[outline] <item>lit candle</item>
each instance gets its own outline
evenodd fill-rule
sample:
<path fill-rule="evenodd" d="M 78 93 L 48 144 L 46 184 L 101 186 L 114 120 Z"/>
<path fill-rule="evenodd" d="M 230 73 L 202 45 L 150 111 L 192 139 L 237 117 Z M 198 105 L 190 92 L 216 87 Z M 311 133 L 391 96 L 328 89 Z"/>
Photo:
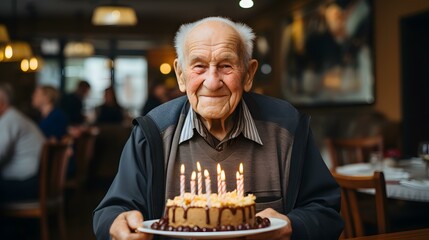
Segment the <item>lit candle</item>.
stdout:
<path fill-rule="evenodd" d="M 222 185 L 221 190 L 222 188 L 222 193 L 220 194 L 225 195 L 226 193 L 226 178 L 224 170 L 222 170 L 221 173 L 221 181 Z"/>
<path fill-rule="evenodd" d="M 210 206 L 210 202 L 211 188 L 211 181 L 208 170 L 206 169 L 204 170 L 205 182 L 206 193 L 207 201 L 207 205 Z"/>
<path fill-rule="evenodd" d="M 240 179 L 240 186 L 239 184 L 240 196 L 243 197 L 244 195 L 244 172 L 243 174 L 244 170 L 243 163 L 240 163 L 239 167 Z"/>
<path fill-rule="evenodd" d="M 180 193 L 181 197 L 183 197 L 185 192 L 185 168 L 184 164 L 182 164 L 180 170 Z"/>
<path fill-rule="evenodd" d="M 240 178 L 241 180 L 240 175 L 240 174 L 237 170 L 236 175 L 236 187 L 237 195 L 240 196 Z"/>
<path fill-rule="evenodd" d="M 221 168 L 220 164 L 217 164 L 217 189 L 218 195 L 220 195 L 222 191 L 221 175 Z"/>
<path fill-rule="evenodd" d="M 199 162 L 197 162 L 198 177 L 197 181 L 198 189 L 198 195 L 201 195 L 202 193 L 202 187 L 203 189 L 202 183 L 203 185 L 202 181 L 202 177 L 201 166 Z"/>
<path fill-rule="evenodd" d="M 204 170 L 205 181 L 206 193 L 211 194 L 211 181 L 209 173 L 207 169 Z"/>
<path fill-rule="evenodd" d="M 190 183 L 191 187 L 191 194 L 194 195 L 196 194 L 196 187 L 195 185 L 196 173 L 194 170 L 191 175 L 191 179 Z"/>

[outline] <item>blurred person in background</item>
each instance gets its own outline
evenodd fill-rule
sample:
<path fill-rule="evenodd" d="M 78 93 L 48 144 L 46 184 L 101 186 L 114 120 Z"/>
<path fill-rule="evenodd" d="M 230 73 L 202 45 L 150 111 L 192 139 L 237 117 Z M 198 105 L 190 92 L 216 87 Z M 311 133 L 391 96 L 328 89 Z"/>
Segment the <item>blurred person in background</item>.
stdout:
<path fill-rule="evenodd" d="M 32 96 L 32 103 L 33 107 L 37 109 L 40 113 L 41 117 L 39 122 L 39 126 L 46 138 L 50 139 L 61 140 L 61 138 L 67 134 L 67 126 L 68 124 L 67 117 L 63 111 L 58 107 L 56 105 L 59 99 L 59 92 L 54 87 L 50 86 L 40 86 L 35 89 Z"/>
<path fill-rule="evenodd" d="M 168 93 L 167 89 L 163 82 L 157 81 L 153 81 L 152 84 L 149 89 L 149 92 L 147 100 L 142 110 L 141 114 L 142 116 L 146 115 L 149 111 L 165 102 L 169 100 Z"/>
<path fill-rule="evenodd" d="M 0 83 L 0 176 L 0 202 L 8 202 L 29 199 L 33 199 L 38 197 L 39 184 L 38 172 L 42 147 L 45 141 L 43 134 L 35 123 L 12 106 L 13 92 L 12 87 L 8 84 Z"/>
<path fill-rule="evenodd" d="M 72 93 L 64 96 L 61 100 L 61 109 L 63 109 L 67 116 L 70 125 L 81 125 L 85 123 L 85 117 L 83 111 L 84 104 L 83 102 L 85 98 L 90 92 L 90 84 L 86 81 L 81 80 L 78 84 L 76 90 Z"/>
<path fill-rule="evenodd" d="M 123 122 L 124 118 L 124 111 L 119 105 L 117 101 L 116 95 L 113 87 L 108 87 L 104 92 L 104 103 L 96 109 L 96 124 L 104 124 L 108 123 L 119 124 Z"/>

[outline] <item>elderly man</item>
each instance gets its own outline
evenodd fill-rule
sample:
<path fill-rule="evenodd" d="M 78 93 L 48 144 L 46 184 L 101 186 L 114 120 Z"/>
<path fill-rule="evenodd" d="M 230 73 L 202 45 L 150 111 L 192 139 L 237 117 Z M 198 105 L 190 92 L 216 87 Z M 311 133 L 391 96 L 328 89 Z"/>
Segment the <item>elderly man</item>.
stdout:
<path fill-rule="evenodd" d="M 142 221 L 161 217 L 165 199 L 179 195 L 179 187 L 177 183 L 180 164 L 193 165 L 198 161 L 213 172 L 217 163 L 221 163 L 228 175 L 234 175 L 233 169 L 242 161 L 246 167 L 245 172 L 254 174 L 247 177 L 244 189 L 256 195 L 258 215 L 265 217 L 276 217 L 286 220 L 289 224 L 282 229 L 249 237 L 247 239 L 337 239 L 343 227 L 343 223 L 338 212 L 340 203 L 340 190 L 324 164 L 312 138 L 307 117 L 298 113 L 291 105 L 284 101 L 260 95 L 248 93 L 251 89 L 254 75 L 258 65 L 256 60 L 251 59 L 254 35 L 250 28 L 223 18 L 211 17 L 180 27 L 175 39 L 177 56 L 174 64 L 180 90 L 186 93 L 187 97 L 181 97 L 155 108 L 147 116 L 154 121 L 161 137 L 156 143 L 150 129 L 139 123 L 134 129 L 124 148 L 118 173 L 107 194 L 94 213 L 94 228 L 98 239 L 108 239 L 110 235 L 114 239 L 151 239 L 152 235 L 133 232 L 142 225 Z M 159 170 L 157 161 L 165 162 L 165 178 L 163 169 Z M 161 154 L 157 154 L 156 146 L 163 148 Z M 231 178 L 228 186 L 235 186 Z"/>
<path fill-rule="evenodd" d="M 13 95 L 11 85 L 0 82 L 0 202 L 6 202 L 37 198 L 39 188 L 38 181 L 39 161 L 41 152 L 45 139 L 42 133 L 36 125 L 28 118 L 11 105 Z"/>

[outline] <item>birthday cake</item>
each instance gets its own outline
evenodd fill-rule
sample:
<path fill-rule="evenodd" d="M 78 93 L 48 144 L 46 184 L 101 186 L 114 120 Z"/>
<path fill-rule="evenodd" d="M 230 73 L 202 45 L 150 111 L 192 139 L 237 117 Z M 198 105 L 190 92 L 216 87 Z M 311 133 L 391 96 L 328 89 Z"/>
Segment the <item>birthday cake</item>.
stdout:
<path fill-rule="evenodd" d="M 237 184 L 237 189 L 228 193 L 226 190 L 225 172 L 221 169 L 220 164 L 217 165 L 217 179 L 218 193 L 212 193 L 210 175 L 208 171 L 204 170 L 206 194 L 202 193 L 202 170 L 198 161 L 197 166 L 198 174 L 193 170 L 190 183 L 191 192 L 185 192 L 185 168 L 182 163 L 181 170 L 180 180 L 180 195 L 166 201 L 165 216 L 151 225 L 152 229 L 169 231 L 190 232 L 230 231 L 239 230 L 245 230 L 257 228 L 262 228 L 270 226 L 270 222 L 268 218 L 257 217 L 255 207 L 255 196 L 251 194 L 244 195 L 244 185 L 243 164 L 240 164 L 240 169 L 236 172 Z"/>
<path fill-rule="evenodd" d="M 178 196 L 173 199 L 169 199 L 166 204 L 165 216 L 151 226 L 153 229 L 170 231 L 199 232 L 245 230 L 266 227 L 270 225 L 269 219 L 265 218 L 256 217 L 255 204 L 256 197 L 251 194 L 242 197 L 238 196 L 236 191 L 225 193 L 221 196 L 215 193 L 210 195 L 209 200 L 206 194 L 202 195 L 194 195 L 186 192 L 183 197 Z"/>

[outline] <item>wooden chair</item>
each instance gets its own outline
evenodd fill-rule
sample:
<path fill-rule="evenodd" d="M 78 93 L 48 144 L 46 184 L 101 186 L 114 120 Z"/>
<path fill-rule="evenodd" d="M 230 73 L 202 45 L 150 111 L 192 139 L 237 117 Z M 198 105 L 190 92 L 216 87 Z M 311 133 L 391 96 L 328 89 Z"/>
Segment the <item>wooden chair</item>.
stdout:
<path fill-rule="evenodd" d="M 93 156 L 96 137 L 97 137 L 99 132 L 98 128 L 88 128 L 81 131 L 79 135 L 74 138 L 75 149 L 76 171 L 74 176 L 66 180 L 65 186 L 68 188 L 78 190 L 86 183 L 88 176 L 88 170 Z"/>
<path fill-rule="evenodd" d="M 341 166 L 347 164 L 354 163 L 367 162 L 369 158 L 370 154 L 374 152 L 383 153 L 383 140 L 382 136 L 375 136 L 371 137 L 354 138 L 346 139 L 326 139 L 326 144 L 331 160 L 332 164 L 331 169 L 335 170 L 336 167 Z"/>
<path fill-rule="evenodd" d="M 66 234 L 64 214 L 63 203 L 63 193 L 67 166 L 70 153 L 71 138 L 66 138 L 59 142 L 46 142 L 43 147 L 40 159 L 39 176 L 39 199 L 17 202 L 6 203 L 0 205 L 0 214 L 7 217 L 20 218 L 40 218 L 40 226 L 41 240 L 48 240 L 50 227 L 49 226 L 49 215 L 56 215 L 59 226 L 60 239 L 66 239 Z"/>
<path fill-rule="evenodd" d="M 389 226 L 386 215 L 387 211 L 387 205 L 386 188 L 384 176 L 383 172 L 375 172 L 373 176 L 346 176 L 333 172 L 332 174 L 341 188 L 342 194 L 342 200 L 341 213 L 345 221 L 345 227 L 343 235 L 348 238 L 365 236 L 365 231 L 361 213 L 368 209 L 360 209 L 357 194 L 358 189 L 375 189 L 375 204 L 378 234 L 385 233 L 389 230 Z"/>

